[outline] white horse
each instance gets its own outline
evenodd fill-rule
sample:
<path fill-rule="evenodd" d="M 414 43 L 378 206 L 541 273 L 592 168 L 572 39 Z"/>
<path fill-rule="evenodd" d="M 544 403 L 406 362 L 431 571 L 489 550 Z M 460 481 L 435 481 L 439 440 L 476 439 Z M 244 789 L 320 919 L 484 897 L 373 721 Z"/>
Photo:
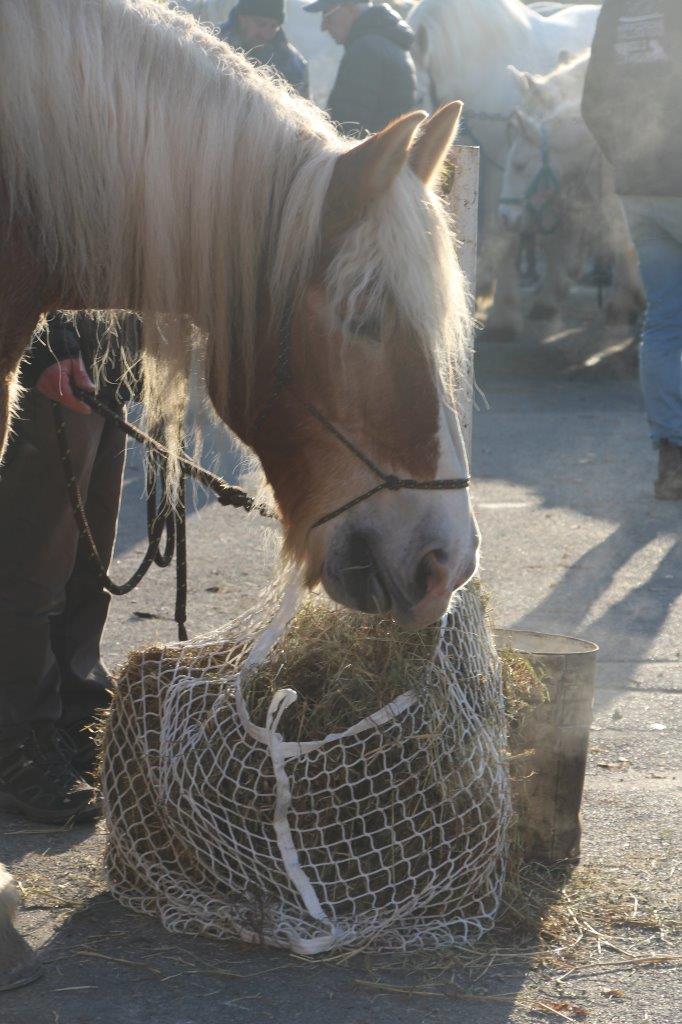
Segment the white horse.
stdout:
<path fill-rule="evenodd" d="M 560 104 L 568 102 L 580 102 L 591 50 L 587 49 L 578 55 L 566 54 L 552 71 L 543 75 L 521 70 L 511 65 L 508 70 L 515 79 L 523 97 L 522 109 L 527 114 L 534 117 L 544 117 L 553 112 Z"/>
<path fill-rule="evenodd" d="M 502 189 L 500 212 L 502 220 L 513 228 L 531 227 L 538 214 L 533 202 L 551 205 L 552 233 L 546 237 L 547 277 L 538 299 L 541 306 L 548 312 L 555 312 L 566 290 L 565 262 L 573 240 L 587 240 L 613 258 L 613 286 L 606 309 L 607 318 L 614 321 L 633 320 L 643 307 L 644 297 L 636 256 L 621 201 L 616 193 L 612 172 L 581 117 L 579 91 L 575 99 L 560 103 L 540 119 L 519 108 L 511 118 L 513 140 L 508 153 Z"/>
<path fill-rule="evenodd" d="M 552 116 L 561 105 L 580 103 L 590 53 L 587 49 L 576 57 L 567 56 L 546 76 L 520 70 L 510 65 L 509 71 L 515 79 L 524 97 L 523 105 L 512 114 L 509 124 L 510 149 L 507 154 L 500 206 L 500 216 L 504 228 L 533 230 L 531 211 L 524 201 L 537 176 L 540 164 L 519 195 L 520 182 L 511 183 L 514 166 L 518 161 L 511 156 L 515 148 L 521 114 L 539 122 Z M 586 205 L 584 198 L 567 202 L 565 190 L 560 204 L 558 194 L 547 198 L 553 209 L 547 211 L 555 221 L 551 234 L 536 231 L 536 240 L 544 258 L 544 272 L 529 315 L 542 318 L 555 314 L 561 301 L 568 292 L 571 276 L 575 277 L 580 270 Z M 507 295 L 507 315 L 514 319 L 520 318 L 521 300 L 520 288 L 514 293 L 512 279 Z M 601 167 L 591 159 L 586 166 L 596 174 Z"/>
<path fill-rule="evenodd" d="M 40 977 L 42 970 L 35 955 L 27 943 L 14 927 L 14 920 L 20 904 L 19 886 L 0 862 L 0 993 L 26 985 Z"/>
<path fill-rule="evenodd" d="M 557 65 L 562 53 L 577 53 L 590 46 L 599 10 L 599 5 L 572 5 L 549 17 L 544 17 L 516 0 L 422 0 L 408 18 L 416 35 L 413 53 L 418 70 L 421 99 L 435 105 L 450 97 L 463 99 L 471 141 L 481 146 L 484 165 L 481 193 L 482 217 L 479 277 L 482 289 L 491 285 L 495 277 L 495 266 L 499 267 L 495 308 L 488 321 L 489 326 L 508 333 L 520 330 L 520 319 L 504 310 L 508 295 L 517 290 L 515 248 L 516 238 L 502 235 L 496 240 L 498 203 L 508 146 L 507 129 L 510 114 L 523 102 L 523 94 L 517 80 L 510 76 L 508 66 L 514 65 L 534 73 L 546 74 Z"/>

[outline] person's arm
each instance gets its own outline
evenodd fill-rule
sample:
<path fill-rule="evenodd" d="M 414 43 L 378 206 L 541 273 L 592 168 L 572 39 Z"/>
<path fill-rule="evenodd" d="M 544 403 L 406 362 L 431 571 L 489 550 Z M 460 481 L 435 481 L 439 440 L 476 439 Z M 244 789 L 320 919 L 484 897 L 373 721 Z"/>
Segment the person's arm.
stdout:
<path fill-rule="evenodd" d="M 22 383 L 29 388 L 33 387 L 50 400 L 59 402 L 71 410 L 89 415 L 89 407 L 77 399 L 72 388 L 72 384 L 89 391 L 94 391 L 94 386 L 83 364 L 78 337 L 71 322 L 58 314 L 48 318 L 48 327 L 35 338 L 22 367 Z"/>
<path fill-rule="evenodd" d="M 36 390 L 52 401 L 58 402 L 73 411 L 88 415 L 91 411 L 88 405 L 79 400 L 74 393 L 72 385 L 75 385 L 85 391 L 94 391 L 94 386 L 80 357 L 70 358 L 56 362 L 42 372 L 35 385 Z"/>

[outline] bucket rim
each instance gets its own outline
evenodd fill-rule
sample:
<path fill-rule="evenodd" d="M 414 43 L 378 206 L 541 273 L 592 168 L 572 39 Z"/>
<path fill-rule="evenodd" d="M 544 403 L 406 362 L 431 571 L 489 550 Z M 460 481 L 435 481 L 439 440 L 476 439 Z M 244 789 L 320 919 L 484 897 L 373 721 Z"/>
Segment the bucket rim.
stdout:
<path fill-rule="evenodd" d="M 592 641 L 566 634 L 557 634 L 526 629 L 509 627 L 501 627 L 492 629 L 497 649 L 506 645 L 499 642 L 503 638 L 509 638 L 514 649 L 522 653 L 540 657 L 545 656 L 565 657 L 570 656 L 596 655 L 600 649 L 599 645 Z M 526 646 L 531 648 L 532 640 L 541 641 L 537 645 L 540 649 L 527 649 L 523 647 L 517 647 L 515 641 L 523 637 L 529 638 L 530 643 Z M 574 649 L 567 649 L 570 645 Z"/>

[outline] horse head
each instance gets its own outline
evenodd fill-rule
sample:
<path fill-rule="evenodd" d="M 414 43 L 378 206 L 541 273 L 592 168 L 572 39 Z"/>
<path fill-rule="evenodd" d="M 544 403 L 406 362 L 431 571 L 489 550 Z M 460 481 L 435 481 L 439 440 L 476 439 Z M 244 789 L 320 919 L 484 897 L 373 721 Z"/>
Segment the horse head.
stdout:
<path fill-rule="evenodd" d="M 511 142 L 506 161 L 500 203 L 500 215 L 503 225 L 509 228 L 522 226 L 529 230 L 548 231 L 547 224 L 555 222 L 562 195 L 579 180 L 585 188 L 587 183 L 583 180 L 591 167 L 595 148 L 580 114 L 579 106 L 572 104 L 562 104 L 546 119 L 538 120 L 519 109 L 511 115 L 509 126 Z"/>
<path fill-rule="evenodd" d="M 288 555 L 302 565 L 308 586 L 321 581 L 333 600 L 366 612 L 390 612 L 402 622 L 423 626 L 443 613 L 452 591 L 466 582 L 475 571 L 478 535 L 466 488 L 467 457 L 447 386 L 455 347 L 463 344 L 466 310 L 464 291 L 440 203 L 429 187 L 439 174 L 456 129 L 461 105 L 451 103 L 425 122 L 423 113 L 409 114 L 336 158 L 324 202 L 317 266 L 302 293 L 294 298 L 278 332 L 270 332 L 257 357 L 255 393 L 247 411 L 232 416 L 232 427 L 258 455 L 279 507 Z"/>

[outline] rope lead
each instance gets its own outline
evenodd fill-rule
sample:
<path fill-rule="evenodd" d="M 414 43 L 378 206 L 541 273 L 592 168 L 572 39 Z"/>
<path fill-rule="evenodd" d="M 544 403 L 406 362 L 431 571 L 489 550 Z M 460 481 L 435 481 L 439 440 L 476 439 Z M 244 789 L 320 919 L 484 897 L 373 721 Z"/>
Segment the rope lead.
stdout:
<path fill-rule="evenodd" d="M 256 507 L 255 500 L 240 488 L 230 485 L 223 479 L 183 456 L 179 458 L 180 476 L 177 500 L 171 507 L 165 498 L 165 481 L 169 452 L 162 444 L 126 420 L 123 416 L 92 393 L 73 385 L 74 394 L 96 412 L 114 424 L 126 434 L 145 446 L 146 456 L 147 518 L 147 548 L 139 565 L 126 581 L 118 583 L 112 580 L 101 558 L 88 521 L 72 458 L 64 415 L 61 407 L 57 402 L 52 403 L 59 452 L 70 502 L 79 531 L 102 587 L 114 596 L 126 596 L 139 585 L 153 564 L 163 568 L 170 566 L 175 557 L 176 569 L 176 595 L 174 616 L 180 641 L 187 641 L 186 619 L 188 565 L 187 561 L 185 477 L 189 476 L 212 490 L 221 504 L 250 511 Z M 260 515 L 271 514 L 259 506 Z"/>

